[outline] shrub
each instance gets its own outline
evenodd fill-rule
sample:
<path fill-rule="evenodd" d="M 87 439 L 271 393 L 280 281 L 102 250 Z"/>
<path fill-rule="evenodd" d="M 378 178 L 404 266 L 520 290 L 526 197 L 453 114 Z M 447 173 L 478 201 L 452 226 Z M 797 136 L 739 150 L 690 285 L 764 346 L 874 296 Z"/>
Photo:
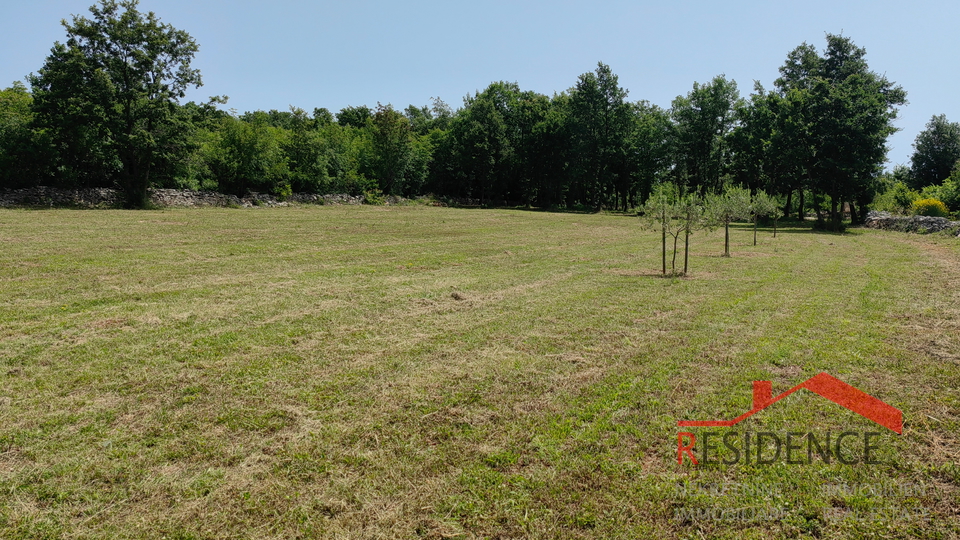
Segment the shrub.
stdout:
<path fill-rule="evenodd" d="M 283 201 L 290 197 L 292 194 L 292 188 L 289 182 L 281 181 L 274 185 L 272 192 L 278 200 Z"/>
<path fill-rule="evenodd" d="M 957 210 L 960 206 L 960 183 L 951 177 L 945 180 L 942 185 L 926 186 L 921 192 L 921 198 L 928 199 L 935 199 L 941 201 L 947 208 Z"/>
<path fill-rule="evenodd" d="M 387 202 L 381 190 L 377 189 L 373 189 L 364 192 L 364 196 L 363 203 L 369 205 L 383 205 Z"/>
<path fill-rule="evenodd" d="M 912 206 L 913 215 L 918 215 L 938 217 L 949 217 L 949 212 L 944 203 L 936 199 L 929 198 L 915 201 Z"/>
<path fill-rule="evenodd" d="M 877 195 L 872 205 L 873 209 L 902 214 L 906 213 L 912 209 L 912 204 L 917 200 L 921 198 L 917 192 L 908 188 L 906 184 L 902 182 L 895 182 L 889 189 L 882 193 Z"/>

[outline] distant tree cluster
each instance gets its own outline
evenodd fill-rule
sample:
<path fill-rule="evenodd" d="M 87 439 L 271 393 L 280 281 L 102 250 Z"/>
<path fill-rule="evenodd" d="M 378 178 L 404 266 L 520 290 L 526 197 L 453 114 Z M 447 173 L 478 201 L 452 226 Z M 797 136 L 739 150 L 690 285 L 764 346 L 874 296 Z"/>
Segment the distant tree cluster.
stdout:
<path fill-rule="evenodd" d="M 945 115 L 934 115 L 916 139 L 910 166 L 901 164 L 879 177 L 877 183 L 877 194 L 872 205 L 876 209 L 903 214 L 942 215 L 958 214 L 960 210 L 960 123 L 949 122 Z"/>
<path fill-rule="evenodd" d="M 897 107 L 905 102 L 904 90 L 868 68 L 864 51 L 845 36 L 829 35 L 823 53 L 805 43 L 789 53 L 772 91 L 756 85 L 753 94 L 742 99 L 735 82 L 722 76 L 694 87 L 665 110 L 645 101 L 630 101 L 609 66 L 600 63 L 594 71 L 582 74 L 570 89 L 552 97 L 520 89 L 516 83 L 497 82 L 469 96 L 457 111 L 436 98 L 431 105 L 396 110 L 390 105 L 347 107 L 334 114 L 325 109 L 235 113 L 222 110 L 227 98 L 213 98 L 207 103 L 179 103 L 188 87 L 201 85 L 200 73 L 190 67 L 198 46 L 189 35 L 137 10 L 137 0 L 103 0 L 90 10 L 92 17 L 65 22 L 67 42 L 55 44 L 41 70 L 29 77 L 30 89 L 18 83 L 0 93 L 0 186 L 115 187 L 123 189 L 131 206 L 143 206 L 149 188 L 183 188 L 243 194 L 252 190 L 284 196 L 292 192 L 417 194 L 476 199 L 482 204 L 520 204 L 544 207 L 630 209 L 641 207 L 656 187 L 668 181 L 681 191 L 703 197 L 733 185 L 775 196 L 787 216 L 812 209 L 823 222 L 838 223 L 847 207 L 857 220 L 876 194 Z M 931 157 L 937 163 L 915 162 L 915 170 L 932 178 L 943 174 L 940 157 Z M 935 137 L 925 147 L 940 147 Z"/>

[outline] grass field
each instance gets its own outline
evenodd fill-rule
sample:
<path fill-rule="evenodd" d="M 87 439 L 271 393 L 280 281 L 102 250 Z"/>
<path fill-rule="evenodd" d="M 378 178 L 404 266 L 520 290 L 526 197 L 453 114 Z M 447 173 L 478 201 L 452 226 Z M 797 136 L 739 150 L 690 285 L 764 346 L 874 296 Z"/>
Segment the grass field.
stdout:
<path fill-rule="evenodd" d="M 957 538 L 960 526 L 960 240 L 857 229 L 839 236 L 789 226 L 776 237 L 762 229 L 756 248 L 747 228 L 732 231 L 732 258 L 722 258 L 722 231 L 693 237 L 690 277 L 660 278 L 659 236 L 641 230 L 637 218 L 613 215 L 409 207 L 302 207 L 269 209 L 191 209 L 160 211 L 0 210 L 0 538 Z M 677 420 L 732 419 L 752 407 L 752 380 L 771 380 L 775 396 L 823 370 L 903 410 L 906 427 L 901 437 L 805 390 L 736 427 L 753 431 L 879 431 L 880 464 L 677 465 Z M 773 508 L 781 519 L 691 518 L 685 511 Z M 914 486 L 909 493 L 836 492 L 823 487 L 834 486 Z"/>

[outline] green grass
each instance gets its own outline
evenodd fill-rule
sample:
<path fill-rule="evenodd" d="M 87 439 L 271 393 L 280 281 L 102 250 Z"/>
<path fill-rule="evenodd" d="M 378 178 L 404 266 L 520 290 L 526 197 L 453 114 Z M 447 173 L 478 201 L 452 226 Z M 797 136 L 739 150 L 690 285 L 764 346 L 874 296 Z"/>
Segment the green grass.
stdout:
<path fill-rule="evenodd" d="M 410 207 L 308 207 L 147 211 L 0 211 L 0 537 L 5 538 L 888 538 L 950 538 L 960 535 L 960 364 L 960 244 L 954 239 L 859 230 L 840 235 L 787 227 L 775 239 L 765 230 L 754 248 L 749 227 L 732 230 L 732 258 L 722 258 L 722 231 L 694 236 L 689 278 L 659 278 L 659 238 L 627 216 Z M 837 464 L 693 467 L 676 463 L 677 420 L 731 419 L 752 407 L 751 380 L 772 380 L 777 395 L 823 370 L 903 410 L 905 434 L 880 437 L 882 465 Z M 740 431 L 881 431 L 860 417 L 805 391 L 736 426 Z M 675 518 L 679 509 L 722 509 L 774 508 L 786 515 L 780 520 L 729 521 Z M 824 484 L 920 485 L 919 496 L 890 497 L 827 492 Z M 826 519 L 853 510 L 876 513 L 864 522 Z M 737 493 L 716 494 L 702 487 L 718 481 L 740 486 Z M 913 514 L 883 520 L 890 509 Z"/>

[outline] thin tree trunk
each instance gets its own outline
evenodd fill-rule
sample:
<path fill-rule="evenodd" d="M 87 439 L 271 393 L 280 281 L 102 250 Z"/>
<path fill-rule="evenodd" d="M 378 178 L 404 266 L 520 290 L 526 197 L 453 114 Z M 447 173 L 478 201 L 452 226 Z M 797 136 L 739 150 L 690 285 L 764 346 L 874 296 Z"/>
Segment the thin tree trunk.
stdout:
<path fill-rule="evenodd" d="M 784 217 L 789 219 L 791 209 L 793 190 L 789 190 L 783 210 Z"/>
<path fill-rule="evenodd" d="M 677 250 L 677 246 L 679 234 L 675 234 L 674 237 L 673 254 L 672 258 L 671 271 L 672 275 L 676 275 L 675 267 L 676 265 Z"/>
<path fill-rule="evenodd" d="M 802 187 L 799 191 L 798 210 L 798 217 L 802 222 L 805 218 L 805 193 Z"/>
<path fill-rule="evenodd" d="M 730 257 L 729 248 L 729 220 L 725 220 L 725 248 L 724 257 Z"/>
<path fill-rule="evenodd" d="M 661 225 L 662 235 L 662 275 L 665 276 L 666 274 L 666 213 L 665 207 L 662 207 Z"/>
<path fill-rule="evenodd" d="M 758 220 L 758 216 L 754 214 L 754 232 L 753 245 L 756 246 L 757 244 L 757 234 Z"/>
<path fill-rule="evenodd" d="M 841 214 L 842 208 L 838 211 L 838 203 L 840 202 L 836 196 L 831 196 L 831 216 L 832 226 L 836 231 L 839 227 L 839 225 L 842 220 Z"/>
<path fill-rule="evenodd" d="M 688 211 L 687 218 L 687 225 L 685 228 L 685 246 L 684 264 L 683 275 L 686 275 L 688 271 L 689 245 L 690 227 L 690 221 L 691 217 Z"/>

